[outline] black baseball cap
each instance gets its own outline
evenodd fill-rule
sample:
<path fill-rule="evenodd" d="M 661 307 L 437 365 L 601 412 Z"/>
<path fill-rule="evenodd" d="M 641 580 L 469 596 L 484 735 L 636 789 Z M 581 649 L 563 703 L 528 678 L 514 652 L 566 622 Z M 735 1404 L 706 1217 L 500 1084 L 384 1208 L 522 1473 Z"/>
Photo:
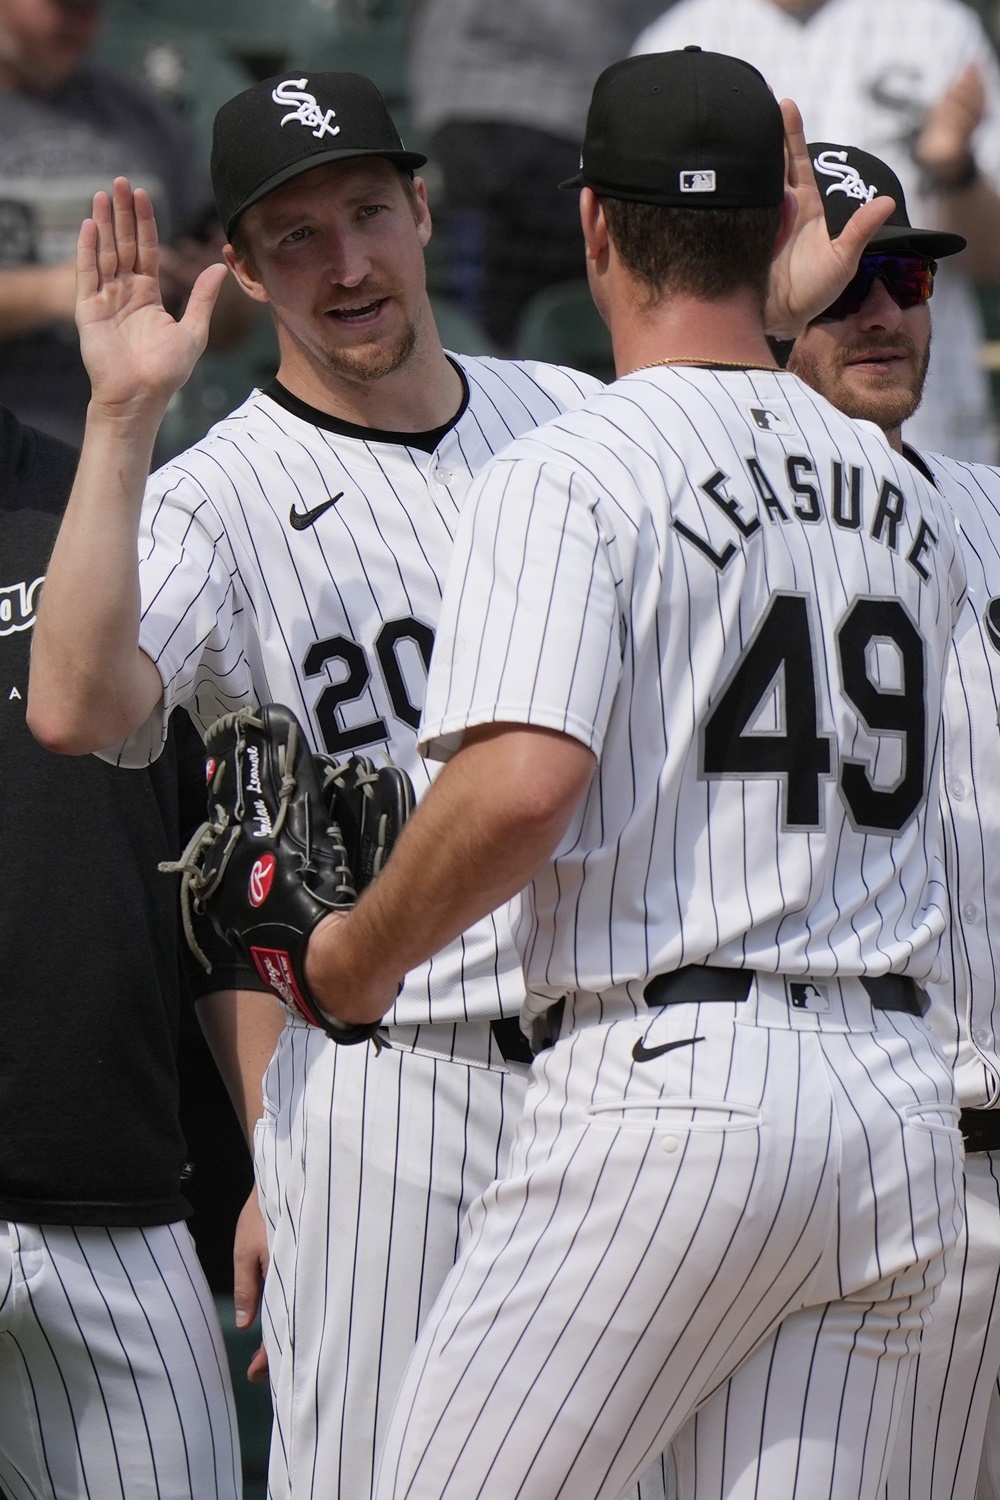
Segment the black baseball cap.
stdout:
<path fill-rule="evenodd" d="M 886 195 L 894 199 L 895 207 L 887 222 L 876 231 L 866 248 L 872 252 L 912 254 L 935 260 L 958 253 L 966 247 L 967 239 L 956 233 L 915 228 L 910 224 L 902 186 L 896 174 L 879 158 L 858 148 L 826 142 L 812 142 L 807 147 L 821 197 L 831 239 L 838 236 L 857 209 L 875 197 Z"/>
<path fill-rule="evenodd" d="M 356 73 L 318 72 L 298 75 L 281 74 L 257 84 L 224 103 L 214 119 L 211 173 L 218 214 L 227 236 L 243 212 L 261 198 L 298 175 L 325 163 L 370 156 L 384 157 L 409 172 L 428 161 L 424 154 L 406 150 L 381 94 L 371 79 Z"/>
<path fill-rule="evenodd" d="M 694 48 L 629 57 L 604 69 L 594 86 L 578 174 L 560 185 L 566 188 L 588 186 L 601 196 L 683 208 L 731 208 L 776 206 L 782 202 L 785 184 L 783 124 L 779 106 L 761 74 L 743 59 Z"/>

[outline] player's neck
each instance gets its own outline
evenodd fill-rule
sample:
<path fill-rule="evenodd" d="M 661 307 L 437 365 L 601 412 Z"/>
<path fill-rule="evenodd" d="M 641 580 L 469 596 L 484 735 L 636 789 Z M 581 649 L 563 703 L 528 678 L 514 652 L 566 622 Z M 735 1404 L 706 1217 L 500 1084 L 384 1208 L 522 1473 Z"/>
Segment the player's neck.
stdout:
<path fill-rule="evenodd" d="M 639 308 L 631 299 L 612 309 L 611 327 L 617 375 L 669 360 L 684 360 L 775 367 L 775 361 L 766 340 L 760 310 L 753 293 L 747 289 L 724 299 L 710 302 L 688 297 L 668 297 L 652 309 Z"/>
<path fill-rule="evenodd" d="M 884 435 L 890 447 L 898 453 L 903 454 L 903 447 L 902 430 L 901 425 L 888 429 L 883 429 Z"/>
<path fill-rule="evenodd" d="M 320 411 L 354 425 L 395 432 L 427 432 L 450 422 L 464 399 L 462 379 L 443 351 L 435 331 L 421 337 L 411 354 L 397 369 L 379 378 L 365 381 L 321 365 L 284 337 L 278 329 L 281 358 L 276 378 L 292 395 Z"/>

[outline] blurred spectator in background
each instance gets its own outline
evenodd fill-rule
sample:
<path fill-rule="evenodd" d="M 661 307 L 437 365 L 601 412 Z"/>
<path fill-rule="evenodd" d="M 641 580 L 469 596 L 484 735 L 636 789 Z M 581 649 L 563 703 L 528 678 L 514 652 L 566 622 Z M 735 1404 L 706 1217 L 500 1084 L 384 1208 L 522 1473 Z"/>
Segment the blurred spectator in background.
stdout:
<path fill-rule="evenodd" d="M 533 294 L 551 283 L 584 276 L 584 263 L 577 194 L 560 193 L 558 183 L 576 172 L 592 83 L 605 66 L 626 53 L 639 30 L 664 9 L 664 0 L 420 0 L 414 28 L 410 78 L 415 118 L 432 160 L 443 173 L 443 195 L 433 206 L 451 258 L 449 294 L 478 321 L 501 350 L 511 350 L 519 313 Z"/>
<path fill-rule="evenodd" d="M 0 401 L 37 428 L 79 445 L 90 390 L 74 328 L 76 237 L 97 189 L 110 187 L 113 176 L 125 174 L 149 190 L 156 206 L 162 242 L 161 280 L 167 300 L 179 311 L 200 268 L 220 257 L 223 238 L 196 142 L 181 119 L 145 88 L 86 59 L 96 39 L 105 8 L 104 0 L 0 0 Z M 248 326 L 246 303 L 233 283 L 213 328 L 217 340 L 227 342 Z"/>
<path fill-rule="evenodd" d="M 988 382 L 980 363 L 981 321 L 972 283 L 1000 276 L 1000 74 L 994 50 L 975 12 L 960 0 L 681 0 L 637 39 L 636 52 L 668 50 L 693 44 L 745 58 L 761 70 L 779 97 L 791 96 L 801 108 L 808 139 L 847 140 L 884 159 L 899 176 L 915 222 L 965 235 L 969 249 L 940 267 L 935 286 L 934 341 L 924 402 L 904 434 L 913 445 L 971 460 L 997 462 L 997 449 Z M 868 187 L 846 166 L 832 160 L 819 170 L 821 192 L 863 196 Z"/>

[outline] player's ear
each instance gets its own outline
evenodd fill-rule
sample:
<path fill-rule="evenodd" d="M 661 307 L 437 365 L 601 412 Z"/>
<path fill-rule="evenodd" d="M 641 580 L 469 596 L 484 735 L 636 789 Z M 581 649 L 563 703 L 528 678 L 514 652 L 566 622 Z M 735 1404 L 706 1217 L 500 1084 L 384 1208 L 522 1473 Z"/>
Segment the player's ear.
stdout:
<path fill-rule="evenodd" d="M 432 223 L 427 198 L 426 188 L 424 180 L 418 176 L 413 177 L 413 212 L 421 245 L 426 247 L 432 233 Z"/>
<path fill-rule="evenodd" d="M 580 215 L 586 250 L 587 259 L 594 262 L 599 267 L 602 262 L 606 260 L 609 244 L 607 226 L 601 201 L 589 186 L 583 186 L 580 195 Z"/>
<path fill-rule="evenodd" d="M 256 270 L 248 258 L 241 254 L 230 244 L 225 244 L 222 253 L 226 264 L 244 292 L 254 300 L 265 303 L 269 300 L 266 291 L 257 276 Z"/>

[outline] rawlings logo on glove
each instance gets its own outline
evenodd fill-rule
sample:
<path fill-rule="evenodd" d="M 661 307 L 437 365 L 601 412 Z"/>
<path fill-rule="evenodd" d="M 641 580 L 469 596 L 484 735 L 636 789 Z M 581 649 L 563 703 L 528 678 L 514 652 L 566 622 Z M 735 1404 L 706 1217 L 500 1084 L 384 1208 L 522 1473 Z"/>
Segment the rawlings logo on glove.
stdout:
<path fill-rule="evenodd" d="M 182 873 L 181 897 L 184 926 L 189 945 L 207 969 L 211 967 L 195 938 L 191 911 L 207 913 L 222 936 L 252 962 L 263 981 L 280 1000 L 342 1044 L 374 1039 L 380 1026 L 344 1026 L 320 1010 L 304 977 L 304 954 L 310 932 L 330 911 L 349 907 L 382 866 L 413 804 L 413 789 L 406 773 L 391 765 L 377 767 L 365 757 L 354 756 L 342 763 L 311 754 L 296 718 L 280 704 L 259 709 L 245 709 L 217 720 L 207 734 L 208 816 L 177 863 L 161 865 L 161 869 Z"/>

